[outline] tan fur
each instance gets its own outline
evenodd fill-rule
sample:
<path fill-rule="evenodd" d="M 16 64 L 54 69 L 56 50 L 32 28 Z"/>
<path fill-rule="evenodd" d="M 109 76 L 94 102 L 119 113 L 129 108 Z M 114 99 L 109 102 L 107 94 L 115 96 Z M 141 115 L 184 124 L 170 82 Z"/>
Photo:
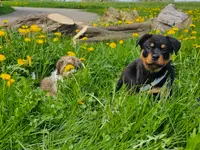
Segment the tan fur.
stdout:
<path fill-rule="evenodd" d="M 161 88 L 153 88 L 147 92 L 150 94 L 160 93 L 161 92 Z"/>
<path fill-rule="evenodd" d="M 145 68 L 151 72 L 157 72 L 161 70 L 161 68 L 156 68 L 158 67 L 151 65 L 153 66 L 149 66 L 146 64 L 150 64 L 153 63 L 152 58 L 152 54 L 150 53 L 147 57 L 146 59 L 142 54 L 141 57 L 142 61 Z"/>
<path fill-rule="evenodd" d="M 157 64 L 162 65 L 166 65 L 171 59 L 170 58 L 167 60 L 164 59 L 163 56 L 160 56 L 158 60 L 157 59 Z"/>
<path fill-rule="evenodd" d="M 150 94 L 159 94 L 163 97 L 167 97 L 170 93 L 170 88 L 168 87 L 163 87 L 165 88 L 161 87 L 156 87 L 151 89 L 147 92 Z"/>
<path fill-rule="evenodd" d="M 40 86 L 43 90 L 48 92 L 47 95 L 50 96 L 56 95 L 57 91 L 57 80 L 60 80 L 72 74 L 75 70 L 67 71 L 69 72 L 64 72 L 64 69 L 66 65 L 70 64 L 74 66 L 74 67 L 78 69 L 82 66 L 82 62 L 77 57 L 73 56 L 63 56 L 57 61 L 56 66 L 56 71 L 53 72 L 51 76 L 47 77 L 44 78 L 41 82 Z"/>
<path fill-rule="evenodd" d="M 50 77 L 46 77 L 41 81 L 41 85 L 40 86 L 43 90 L 48 92 L 48 95 L 56 95 L 57 88 L 56 85 L 56 81 L 51 79 Z"/>
<path fill-rule="evenodd" d="M 152 53 L 149 53 L 147 57 L 144 57 L 142 54 L 141 57 L 142 61 L 145 68 L 151 72 L 157 72 L 161 70 L 163 68 L 157 68 L 156 65 L 154 66 L 155 65 L 149 66 L 146 64 L 152 64 L 153 63 L 152 56 Z M 165 66 L 171 59 L 170 58 L 167 60 L 164 59 L 162 55 L 161 55 L 156 62 L 154 62 L 155 63 L 159 65 L 161 65 Z"/>
<path fill-rule="evenodd" d="M 82 63 L 77 57 L 73 56 L 64 56 L 62 57 L 57 61 L 56 68 L 58 72 L 58 74 L 66 76 L 67 76 L 71 73 L 68 73 L 64 72 L 64 69 L 66 65 L 70 64 L 77 68 L 80 68 L 82 65 Z"/>

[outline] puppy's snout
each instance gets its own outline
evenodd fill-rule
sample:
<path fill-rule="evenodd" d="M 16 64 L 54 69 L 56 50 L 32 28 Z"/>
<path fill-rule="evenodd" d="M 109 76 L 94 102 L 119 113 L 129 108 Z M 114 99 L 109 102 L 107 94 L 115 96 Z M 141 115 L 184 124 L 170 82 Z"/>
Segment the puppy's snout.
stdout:
<path fill-rule="evenodd" d="M 152 60 L 155 61 L 157 61 L 159 57 L 159 55 L 157 54 L 153 54 L 152 56 Z"/>

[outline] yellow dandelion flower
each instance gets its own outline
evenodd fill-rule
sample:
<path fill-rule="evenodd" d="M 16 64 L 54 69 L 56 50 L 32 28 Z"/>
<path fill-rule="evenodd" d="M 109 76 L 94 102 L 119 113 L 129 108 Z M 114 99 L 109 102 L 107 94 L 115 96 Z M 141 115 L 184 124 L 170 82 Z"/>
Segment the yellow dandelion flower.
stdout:
<path fill-rule="evenodd" d="M 54 38 L 53 41 L 53 42 L 57 42 L 59 39 L 58 38 Z"/>
<path fill-rule="evenodd" d="M 2 30 L 0 30 L 0 37 L 1 37 L 5 36 L 5 32 Z"/>
<path fill-rule="evenodd" d="M 140 17 L 138 17 L 134 20 L 137 22 L 144 22 L 144 18 Z"/>
<path fill-rule="evenodd" d="M 8 23 L 8 20 L 3 20 L 3 23 L 6 24 Z"/>
<path fill-rule="evenodd" d="M 69 64 L 65 66 L 64 71 L 65 72 L 67 72 L 75 68 L 73 65 Z"/>
<path fill-rule="evenodd" d="M 61 36 L 61 32 L 55 32 L 54 35 L 60 37 Z"/>
<path fill-rule="evenodd" d="M 71 51 L 70 51 L 66 53 L 68 54 L 66 55 L 71 56 L 75 56 L 75 53 Z"/>
<path fill-rule="evenodd" d="M 117 44 L 116 46 L 116 43 L 112 42 L 112 44 L 111 42 L 109 46 L 112 48 L 116 48 Z"/>
<path fill-rule="evenodd" d="M 0 62 L 4 62 L 2 61 L 6 60 L 6 57 L 2 54 L 0 54 Z"/>
<path fill-rule="evenodd" d="M 82 57 L 81 59 L 80 57 L 80 61 L 85 61 L 86 59 Z"/>
<path fill-rule="evenodd" d="M 122 21 L 120 20 L 119 19 L 118 24 L 122 24 Z"/>
<path fill-rule="evenodd" d="M 195 49 L 200 48 L 200 45 L 195 45 L 197 46 L 194 48 L 197 48 Z"/>
<path fill-rule="evenodd" d="M 196 36 L 191 36 L 190 39 L 192 40 L 196 39 Z"/>
<path fill-rule="evenodd" d="M 32 66 L 32 57 L 28 55 L 27 58 L 29 66 Z"/>
<path fill-rule="evenodd" d="M 93 23 L 93 26 L 96 27 L 98 25 L 95 23 Z"/>
<path fill-rule="evenodd" d="M 184 33 L 188 33 L 189 30 L 188 29 L 184 29 Z"/>
<path fill-rule="evenodd" d="M 89 38 L 86 37 L 84 37 L 80 40 L 87 40 Z"/>
<path fill-rule="evenodd" d="M 122 45 L 124 42 L 123 40 L 120 40 L 119 43 L 120 44 Z"/>
<path fill-rule="evenodd" d="M 133 33 L 132 36 L 134 37 L 138 37 L 140 35 L 137 33 Z"/>
<path fill-rule="evenodd" d="M 195 47 L 199 44 L 193 44 L 193 47 Z"/>
<path fill-rule="evenodd" d="M 46 36 L 42 34 L 38 37 L 41 38 L 46 38 Z"/>
<path fill-rule="evenodd" d="M 21 66 L 26 64 L 28 62 L 24 59 L 17 59 L 18 66 L 19 64 Z"/>
<path fill-rule="evenodd" d="M 36 43 L 41 44 L 45 43 L 43 42 L 45 41 L 41 39 L 37 39 L 36 42 Z"/>
<path fill-rule="evenodd" d="M 19 33 L 23 35 L 29 33 L 31 31 L 28 29 L 19 28 L 18 31 Z"/>
<path fill-rule="evenodd" d="M 182 40 L 183 38 L 182 34 L 181 36 L 178 37 L 179 40 Z"/>
<path fill-rule="evenodd" d="M 16 81 L 13 79 L 9 79 L 7 82 L 7 86 L 9 87 Z"/>
<path fill-rule="evenodd" d="M 0 78 L 2 78 L 4 80 L 10 80 L 11 78 L 11 76 L 10 75 L 6 73 L 2 73 L 0 76 Z"/>
<path fill-rule="evenodd" d="M 110 26 L 110 25 L 111 24 L 107 23 L 103 26 L 107 27 Z"/>
<path fill-rule="evenodd" d="M 26 42 L 30 42 L 32 40 L 29 38 L 25 38 L 24 41 Z"/>
<path fill-rule="evenodd" d="M 76 29 L 75 32 L 78 33 L 79 31 L 79 29 Z"/>
<path fill-rule="evenodd" d="M 196 31 L 192 31 L 191 34 L 197 34 L 197 32 Z"/>
<path fill-rule="evenodd" d="M 26 25 L 22 25 L 21 28 L 24 29 L 28 29 L 28 26 Z"/>
<path fill-rule="evenodd" d="M 194 24 L 190 24 L 189 26 L 194 28 L 196 26 Z"/>
<path fill-rule="evenodd" d="M 127 21 L 124 23 L 129 24 L 133 24 L 133 21 L 129 20 L 125 20 Z"/>
<path fill-rule="evenodd" d="M 94 48 L 93 47 L 89 47 L 88 50 L 89 52 L 94 51 Z"/>
<path fill-rule="evenodd" d="M 33 32 L 37 32 L 41 31 L 41 28 L 37 25 L 31 25 L 30 27 L 30 31 Z"/>
<path fill-rule="evenodd" d="M 175 33 L 175 31 L 173 30 L 168 30 L 167 35 L 174 35 Z"/>
<path fill-rule="evenodd" d="M 200 48 L 200 45 L 196 44 L 193 44 L 193 47 L 196 48 Z"/>
<path fill-rule="evenodd" d="M 182 40 L 186 41 L 190 39 L 189 38 L 185 38 Z"/>
<path fill-rule="evenodd" d="M 172 30 L 176 31 L 180 30 L 176 27 L 173 27 Z"/>
<path fill-rule="evenodd" d="M 159 34 L 160 32 L 160 30 L 158 29 L 154 31 L 156 32 L 154 33 Z"/>

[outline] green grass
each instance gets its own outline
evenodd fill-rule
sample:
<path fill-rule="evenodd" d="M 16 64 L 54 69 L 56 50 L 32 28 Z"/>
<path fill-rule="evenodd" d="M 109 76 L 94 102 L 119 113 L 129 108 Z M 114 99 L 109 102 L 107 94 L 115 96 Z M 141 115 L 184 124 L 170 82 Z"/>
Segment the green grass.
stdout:
<path fill-rule="evenodd" d="M 135 45 L 137 38 L 132 38 L 125 41 L 121 46 L 116 40 L 117 47 L 113 49 L 103 42 L 89 45 L 71 45 L 71 37 L 59 37 L 59 41 L 53 42 L 54 35 L 45 33 L 47 42 L 42 44 L 37 44 L 38 34 L 29 34 L 30 42 L 25 42 L 24 39 L 28 35 L 21 35 L 16 31 L 2 28 L 2 30 L 8 34 L 0 38 L 0 46 L 1 44 L 0 54 L 5 55 L 6 60 L 0 63 L 0 73 L 9 73 L 16 80 L 9 89 L 7 86 L 7 81 L 0 80 L 0 149 L 24 149 L 37 150 L 41 149 L 56 150 L 61 149 L 90 150 L 113 149 L 120 150 L 139 149 L 144 150 L 167 149 L 177 149 L 198 150 L 200 144 L 199 140 L 200 134 L 200 109 L 199 104 L 196 100 L 200 95 L 199 86 L 200 82 L 199 78 L 200 70 L 199 66 L 200 62 L 200 48 L 194 48 L 193 44 L 200 44 L 200 29 L 196 27 L 194 29 L 190 28 L 188 34 L 180 30 L 173 36 L 177 38 L 181 35 L 183 35 L 182 46 L 177 56 L 173 56 L 174 64 L 176 68 L 176 76 L 174 84 L 172 97 L 168 98 L 163 98 L 159 101 L 155 101 L 145 93 L 141 93 L 134 95 L 128 95 L 124 87 L 117 93 L 115 93 L 115 87 L 121 73 L 125 66 L 133 60 L 139 57 L 140 53 L 139 47 Z M 39 81 L 44 77 L 49 75 L 55 69 L 55 65 L 60 56 L 66 55 L 67 51 L 73 51 L 77 57 L 85 57 L 85 68 L 77 71 L 74 75 L 60 83 L 57 98 L 49 97 L 38 86 Z M 26 59 L 27 55 L 32 56 L 32 66 L 26 65 L 21 66 L 17 65 L 17 59 L 21 58 Z M 184 39 L 192 36 L 192 30 L 197 31 L 196 40 Z M 36 75 L 36 81 L 30 77 L 33 71 Z M 94 51 L 88 53 L 88 47 L 93 47 Z M 198 26 L 200 22 L 196 21 L 194 25 Z M 85 104 L 79 104 L 78 101 L 82 101 Z M 111 91 L 115 94 L 110 95 Z"/>
<path fill-rule="evenodd" d="M 1 7 L 0 8 L 0 15 L 2 15 L 10 13 L 14 11 L 14 9 L 12 7 L 8 6 L 3 6 Z"/>
<path fill-rule="evenodd" d="M 26 0 L 22 1 L 4 1 L 3 4 L 11 6 L 31 7 L 38 7 L 57 8 L 69 8 L 80 9 L 84 9 L 91 12 L 95 12 L 101 15 L 107 8 L 111 6 L 117 8 L 126 9 L 137 8 L 138 11 L 142 13 L 143 12 L 142 10 L 146 8 L 156 8 L 154 7 L 160 8 L 164 7 L 169 3 L 165 2 L 150 2 L 132 3 L 124 2 L 120 3 L 116 2 L 52 2 L 51 0 L 49 1 L 33 1 Z M 200 7 L 200 3 L 198 2 L 185 2 L 183 3 L 173 3 L 179 8 L 184 10 L 195 9 L 199 7 Z"/>

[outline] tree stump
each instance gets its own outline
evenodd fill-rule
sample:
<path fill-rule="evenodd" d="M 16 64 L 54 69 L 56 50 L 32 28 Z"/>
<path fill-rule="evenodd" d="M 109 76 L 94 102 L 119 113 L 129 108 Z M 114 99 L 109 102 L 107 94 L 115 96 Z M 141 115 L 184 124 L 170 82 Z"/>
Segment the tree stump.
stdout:
<path fill-rule="evenodd" d="M 40 27 L 46 32 L 54 32 L 58 31 L 61 32 L 65 34 L 75 35 L 76 32 L 74 31 L 78 28 L 77 27 L 74 21 L 71 19 L 65 16 L 58 14 L 54 14 L 54 13 L 52 14 L 47 14 L 33 15 L 29 15 L 21 19 L 15 21 L 9 24 L 10 27 L 16 29 L 20 28 L 21 26 L 26 25 L 30 26 L 34 24 L 36 24 Z"/>

